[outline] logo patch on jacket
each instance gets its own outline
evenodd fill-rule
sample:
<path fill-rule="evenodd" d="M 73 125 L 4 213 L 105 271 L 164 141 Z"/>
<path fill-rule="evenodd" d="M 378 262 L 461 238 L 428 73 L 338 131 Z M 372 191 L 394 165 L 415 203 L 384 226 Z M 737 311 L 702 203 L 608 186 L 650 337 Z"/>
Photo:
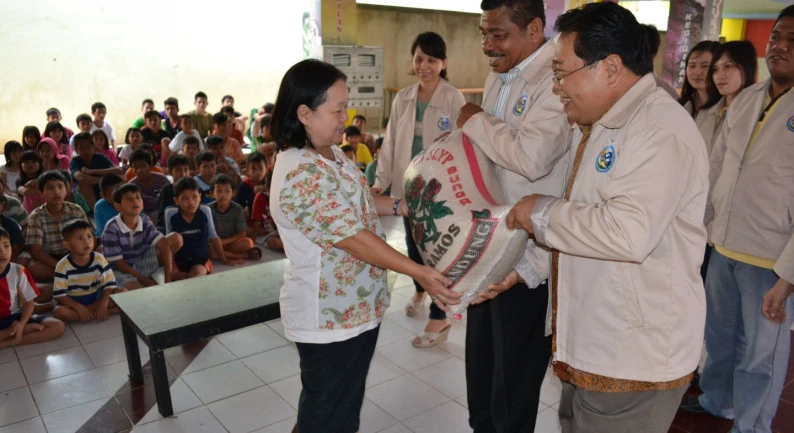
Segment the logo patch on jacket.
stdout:
<path fill-rule="evenodd" d="M 792 132 L 794 132 L 794 116 L 793 116 L 787 120 L 787 129 Z"/>
<path fill-rule="evenodd" d="M 525 111 L 528 97 L 528 94 L 523 94 L 518 100 L 514 109 L 514 115 L 518 116 L 522 114 Z"/>
<path fill-rule="evenodd" d="M 449 117 L 449 116 L 442 115 L 440 119 L 438 120 L 437 125 L 438 129 L 442 131 L 449 131 L 451 127 L 451 123 Z"/>
<path fill-rule="evenodd" d="M 615 152 L 614 145 L 610 144 L 603 149 L 599 154 L 596 161 L 596 170 L 600 173 L 606 173 L 610 171 L 614 165 L 615 161 Z"/>

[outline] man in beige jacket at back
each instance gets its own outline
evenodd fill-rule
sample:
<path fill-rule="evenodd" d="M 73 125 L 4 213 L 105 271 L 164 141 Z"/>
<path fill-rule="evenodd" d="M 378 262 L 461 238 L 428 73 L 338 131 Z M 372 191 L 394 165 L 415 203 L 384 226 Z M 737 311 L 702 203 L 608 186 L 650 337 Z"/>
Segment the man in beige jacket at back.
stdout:
<path fill-rule="evenodd" d="M 553 370 L 564 383 L 559 415 L 564 433 L 666 433 L 700 358 L 705 318 L 705 294 L 699 271 L 706 234 L 703 218 L 708 189 L 708 164 L 705 146 L 691 117 L 656 84 L 645 32 L 630 11 L 608 1 L 565 12 L 554 26 L 561 34 L 553 62 L 555 91 L 560 96 L 569 120 L 574 123 L 568 180 L 563 199 L 535 194 L 522 199 L 508 215 L 508 226 L 523 228 L 552 250 Z"/>

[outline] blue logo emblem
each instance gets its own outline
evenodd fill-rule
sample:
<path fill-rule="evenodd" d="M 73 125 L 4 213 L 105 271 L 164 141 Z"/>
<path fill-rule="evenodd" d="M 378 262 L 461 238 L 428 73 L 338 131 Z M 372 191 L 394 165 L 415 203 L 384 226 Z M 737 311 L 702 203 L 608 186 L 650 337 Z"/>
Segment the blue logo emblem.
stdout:
<path fill-rule="evenodd" d="M 442 131 L 449 131 L 451 127 L 451 123 L 449 117 L 450 116 L 440 116 L 442 117 L 438 120 L 437 125 L 438 129 Z"/>
<path fill-rule="evenodd" d="M 792 132 L 794 132 L 794 116 L 793 116 L 787 120 L 787 129 Z"/>
<path fill-rule="evenodd" d="M 514 115 L 518 116 L 522 114 L 525 111 L 528 97 L 528 94 L 524 94 L 518 100 L 514 109 Z"/>
<path fill-rule="evenodd" d="M 596 170 L 600 173 L 606 173 L 610 171 L 614 165 L 615 161 L 615 151 L 614 147 L 611 143 L 603 149 L 599 154 L 596 161 Z"/>

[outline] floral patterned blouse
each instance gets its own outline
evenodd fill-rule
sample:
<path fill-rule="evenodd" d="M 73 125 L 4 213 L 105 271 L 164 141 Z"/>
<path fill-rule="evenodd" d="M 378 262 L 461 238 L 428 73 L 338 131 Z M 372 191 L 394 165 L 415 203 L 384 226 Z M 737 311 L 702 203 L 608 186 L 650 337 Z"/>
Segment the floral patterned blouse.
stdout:
<path fill-rule="evenodd" d="M 285 274 L 285 282 L 280 295 L 280 308 L 286 336 L 293 341 L 308 343 L 327 343 L 347 340 L 378 326 L 389 304 L 390 296 L 386 281 L 386 271 L 368 264 L 335 247 L 335 244 L 364 230 L 368 230 L 385 239 L 366 179 L 356 165 L 346 157 L 336 145 L 332 147 L 337 161 L 331 161 L 309 150 L 290 149 L 278 154 L 271 185 L 271 211 L 290 263 Z"/>

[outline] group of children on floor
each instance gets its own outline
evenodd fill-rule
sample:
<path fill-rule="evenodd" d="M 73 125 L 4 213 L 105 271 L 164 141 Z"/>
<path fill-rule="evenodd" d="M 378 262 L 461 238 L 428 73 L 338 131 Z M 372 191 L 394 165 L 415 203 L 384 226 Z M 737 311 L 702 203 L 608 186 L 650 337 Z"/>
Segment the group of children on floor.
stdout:
<path fill-rule="evenodd" d="M 48 110 L 48 123 L 42 136 L 36 127 L 25 127 L 22 142 L 10 141 L 4 147 L 6 162 L 0 169 L 3 192 L 0 196 L 0 287 L 0 321 L 0 347 L 37 343 L 59 337 L 64 331 L 64 321 L 102 321 L 117 312 L 110 294 L 156 285 L 153 275 L 162 266 L 166 282 L 211 274 L 213 260 L 232 266 L 261 258 L 262 252 L 256 245 L 255 238 L 265 235 L 265 244 L 272 249 L 284 249 L 269 213 L 269 176 L 275 161 L 275 147 L 269 136 L 269 116 L 267 104 L 253 117 L 259 127 L 250 129 L 260 146 L 245 157 L 241 139 L 234 138 L 240 117 L 229 104 L 215 116 L 206 113 L 206 94 L 196 94 L 196 110 L 190 114 L 178 116 L 178 102 L 173 98 L 166 99 L 165 122 L 150 101 L 144 101 L 144 115 L 126 132 L 125 143 L 117 152 L 113 127 L 105 120 L 106 108 L 101 102 L 92 105 L 93 118 L 85 114 L 77 117 L 77 134 L 61 125 L 58 109 Z M 52 311 L 50 318 L 38 315 Z"/>

